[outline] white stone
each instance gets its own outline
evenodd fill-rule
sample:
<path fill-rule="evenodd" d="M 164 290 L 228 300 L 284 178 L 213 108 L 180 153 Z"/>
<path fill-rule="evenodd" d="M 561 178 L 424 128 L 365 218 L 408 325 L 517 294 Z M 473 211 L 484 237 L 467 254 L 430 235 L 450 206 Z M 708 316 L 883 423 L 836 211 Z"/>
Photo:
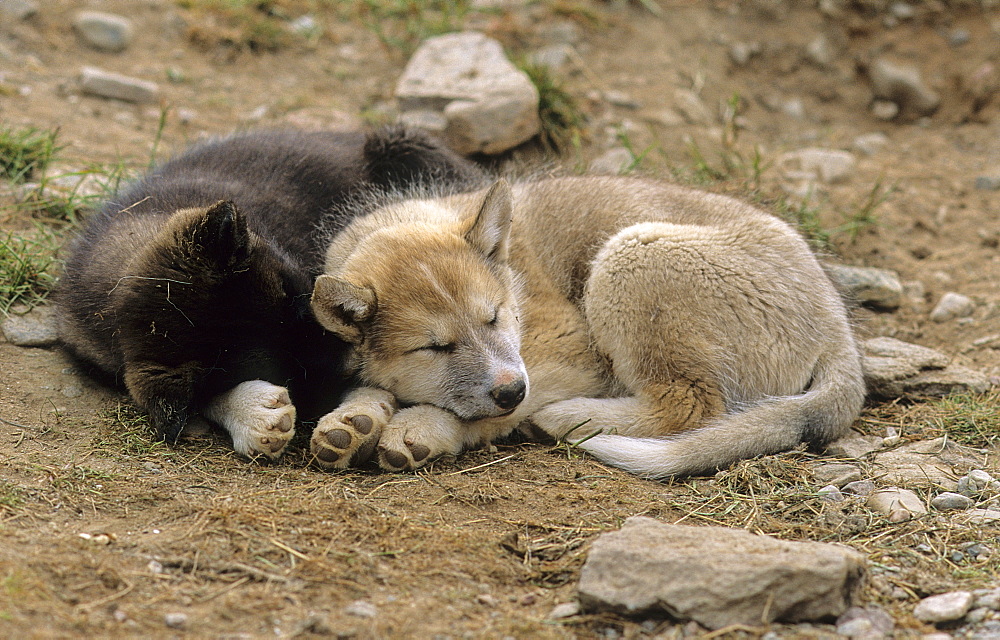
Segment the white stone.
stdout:
<path fill-rule="evenodd" d="M 818 180 L 824 183 L 836 183 L 846 181 L 854 171 L 856 161 L 853 155 L 847 151 L 816 148 L 807 148 L 786 153 L 778 158 L 778 166 L 786 178 L 801 180 Z"/>
<path fill-rule="evenodd" d="M 956 591 L 928 597 L 920 601 L 914 609 L 913 614 L 918 620 L 931 623 L 946 622 L 960 619 L 969 611 L 974 600 L 973 593 L 965 591 Z"/>
<path fill-rule="evenodd" d="M 151 82 L 101 70 L 93 67 L 84 67 L 81 72 L 80 80 L 82 91 L 88 94 L 135 103 L 155 102 L 160 91 L 156 83 Z"/>
<path fill-rule="evenodd" d="M 612 175 L 618 175 L 622 173 L 631 166 L 634 161 L 633 154 L 624 148 L 615 148 L 607 151 L 592 161 L 590 165 L 590 173 Z"/>
<path fill-rule="evenodd" d="M 889 138 L 884 134 L 876 131 L 875 133 L 863 134 L 854 138 L 852 145 L 854 149 L 866 156 L 873 156 L 883 149 L 889 142 Z"/>
<path fill-rule="evenodd" d="M 343 609 L 346 614 L 363 618 L 375 618 L 378 614 L 377 607 L 371 602 L 364 600 L 356 600 Z"/>
<path fill-rule="evenodd" d="M 975 304 L 969 297 L 953 292 L 948 292 L 944 294 L 930 314 L 930 319 L 939 323 L 948 321 L 957 318 L 969 317 L 973 312 L 975 308 Z"/>
<path fill-rule="evenodd" d="M 548 618 L 553 620 L 562 619 L 580 614 L 580 605 L 576 602 L 569 602 L 556 605 L 548 615 Z"/>
<path fill-rule="evenodd" d="M 133 29 L 131 22 L 126 18 L 118 15 L 96 11 L 78 11 L 74 19 L 73 26 L 84 42 L 96 49 L 109 52 L 120 52 L 126 49 L 131 41 Z"/>
<path fill-rule="evenodd" d="M 500 43 L 477 32 L 460 32 L 427 39 L 413 55 L 397 84 L 395 93 L 401 112 L 430 111 L 440 113 L 446 121 L 442 136 L 458 153 L 500 153 L 528 140 L 540 131 L 538 92 L 526 74 L 515 67 L 506 57 Z"/>

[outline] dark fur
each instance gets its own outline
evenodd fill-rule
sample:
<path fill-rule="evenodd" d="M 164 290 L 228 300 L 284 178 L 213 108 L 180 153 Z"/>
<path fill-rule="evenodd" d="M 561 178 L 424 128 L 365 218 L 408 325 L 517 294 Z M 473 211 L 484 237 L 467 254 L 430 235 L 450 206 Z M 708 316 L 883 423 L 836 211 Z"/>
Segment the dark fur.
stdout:
<path fill-rule="evenodd" d="M 473 185 L 481 175 L 475 166 L 422 135 L 392 127 L 375 133 L 274 131 L 245 133 L 195 146 L 124 189 L 91 218 L 70 249 L 56 299 L 64 344 L 73 354 L 124 386 L 164 438 L 174 442 L 187 420 L 216 395 L 246 380 L 260 379 L 289 388 L 300 418 L 313 420 L 335 406 L 343 386 L 340 367 L 343 344 L 315 324 L 308 306 L 314 278 L 321 271 L 323 255 L 317 225 L 330 207 L 374 191 L 397 189 L 428 181 Z"/>

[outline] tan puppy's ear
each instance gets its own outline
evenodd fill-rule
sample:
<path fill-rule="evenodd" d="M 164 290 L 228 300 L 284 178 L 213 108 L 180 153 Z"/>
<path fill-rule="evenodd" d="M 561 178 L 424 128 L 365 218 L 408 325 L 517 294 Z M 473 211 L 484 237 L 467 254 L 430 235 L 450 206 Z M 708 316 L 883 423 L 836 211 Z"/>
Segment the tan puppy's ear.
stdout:
<path fill-rule="evenodd" d="M 322 275 L 317 278 L 311 300 L 311 307 L 314 315 L 319 323 L 345 341 L 352 344 L 359 344 L 364 337 L 361 324 L 372 318 L 376 309 L 376 298 L 374 290 L 368 287 L 361 287 L 339 278 L 328 275 Z"/>
<path fill-rule="evenodd" d="M 485 256 L 502 263 L 507 261 L 509 241 L 513 211 L 513 198 L 510 184 L 504 179 L 499 179 L 488 191 L 471 227 L 465 234 L 466 241 Z"/>

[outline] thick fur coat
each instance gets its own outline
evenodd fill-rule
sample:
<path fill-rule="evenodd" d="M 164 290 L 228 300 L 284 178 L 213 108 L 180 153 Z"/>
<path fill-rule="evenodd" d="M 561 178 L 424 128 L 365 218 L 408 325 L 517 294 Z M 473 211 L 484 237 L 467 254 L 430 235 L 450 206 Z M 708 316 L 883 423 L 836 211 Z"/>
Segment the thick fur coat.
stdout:
<path fill-rule="evenodd" d="M 319 321 L 350 345 L 349 367 L 369 387 L 356 390 L 313 432 L 312 447 L 320 462 L 328 451 L 342 461 L 356 448 L 377 438 L 380 464 L 387 469 L 414 469 L 437 456 L 488 443 L 527 421 L 553 437 L 569 439 L 602 460 L 646 477 L 662 477 L 711 471 L 741 459 L 791 448 L 802 442 L 820 445 L 844 434 L 859 413 L 865 394 L 860 359 L 843 302 L 804 241 L 785 223 L 738 200 L 657 182 L 623 178 L 579 177 L 496 184 L 488 190 L 447 197 L 406 199 L 358 218 L 331 239 L 324 272 L 317 280 L 311 304 Z M 358 421 L 368 428 L 364 435 L 351 431 Z"/>

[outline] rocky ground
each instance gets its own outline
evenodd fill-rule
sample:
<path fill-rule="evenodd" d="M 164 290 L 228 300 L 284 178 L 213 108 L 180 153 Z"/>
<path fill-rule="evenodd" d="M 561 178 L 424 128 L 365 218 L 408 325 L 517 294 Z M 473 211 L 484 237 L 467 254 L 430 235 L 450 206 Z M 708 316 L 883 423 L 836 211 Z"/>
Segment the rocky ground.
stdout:
<path fill-rule="evenodd" d="M 488 159 L 493 166 L 653 174 L 747 197 L 801 224 L 830 263 L 852 268 L 832 272 L 860 303 L 855 314 L 875 394 L 853 437 L 820 455 L 801 451 L 746 462 L 710 478 L 660 483 L 636 479 L 563 448 L 515 442 L 438 463 L 420 474 L 392 476 L 369 470 L 334 475 L 310 469 L 300 448 L 275 465 L 254 465 L 235 458 L 218 438 L 192 439 L 173 449 L 152 443 L 147 425 L 122 396 L 80 375 L 46 335 L 19 335 L 45 327 L 44 316 L 8 320 L 0 350 L 0 635 L 15 637 L 835 637 L 1000 637 L 1000 536 L 996 452 L 1000 340 L 1000 7 L 991 0 L 892 2 L 875 0 L 586 2 L 573 0 L 453 2 L 278 0 L 233 10 L 242 3 L 156 0 L 3 0 L 0 5 L 0 116 L 3 128 L 58 130 L 59 159 L 46 173 L 40 193 L 80 203 L 123 170 L 134 172 L 202 137 L 252 126 L 351 127 L 408 117 L 441 128 L 441 119 L 395 99 L 395 84 L 424 38 L 464 26 L 502 42 L 508 56 L 545 62 L 577 104 L 583 121 L 555 155 L 534 140 Z M 718 526 L 853 551 L 865 577 L 824 577 L 834 590 L 853 598 L 798 624 L 771 622 L 782 601 L 768 600 L 747 619 L 707 617 L 661 583 L 680 569 L 645 572 L 640 593 L 657 595 L 653 613 L 625 614 L 622 596 L 593 588 L 592 549 L 614 547 L 605 537 L 633 516 L 648 516 L 664 526 L 703 526 L 706 546 Z M 0 183 L 0 239 L 66 233 L 77 211 L 47 205 L 36 187 Z M 731 597 L 734 586 L 802 575 L 773 559 L 751 581 L 694 560 L 682 570 L 696 593 Z M 128 22 L 88 28 L 81 9 L 127 16 Z M 925 397 L 962 388 L 973 391 L 942 400 Z M 624 535 L 648 524 L 640 518 L 621 530 Z"/>

